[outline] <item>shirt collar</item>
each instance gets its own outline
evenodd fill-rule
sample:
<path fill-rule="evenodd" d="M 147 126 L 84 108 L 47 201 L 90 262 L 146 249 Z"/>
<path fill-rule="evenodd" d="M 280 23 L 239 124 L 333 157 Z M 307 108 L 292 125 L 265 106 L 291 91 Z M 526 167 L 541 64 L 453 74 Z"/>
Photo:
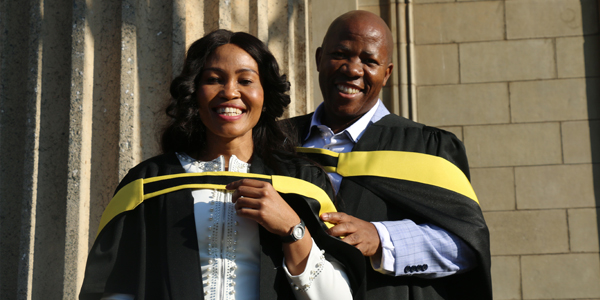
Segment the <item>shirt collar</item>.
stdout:
<path fill-rule="evenodd" d="M 390 113 L 380 99 L 375 104 L 371 109 L 355 122 L 351 125 L 342 131 L 337 134 L 344 134 L 344 133 L 350 137 L 354 143 L 358 142 L 358 141 L 364 132 L 367 126 L 378 121 L 382 118 Z M 318 127 L 322 126 L 327 127 L 321 123 L 321 119 L 323 111 L 323 102 L 317 108 L 314 113 L 312 117 L 311 122 L 308 133 L 304 139 L 306 141 L 312 134 L 314 130 L 319 130 Z"/>

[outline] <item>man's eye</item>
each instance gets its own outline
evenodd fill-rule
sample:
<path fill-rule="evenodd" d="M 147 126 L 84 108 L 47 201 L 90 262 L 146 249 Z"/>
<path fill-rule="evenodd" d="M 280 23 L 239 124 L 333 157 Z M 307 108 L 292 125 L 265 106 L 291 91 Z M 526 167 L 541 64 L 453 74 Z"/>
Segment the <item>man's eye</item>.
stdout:
<path fill-rule="evenodd" d="M 375 60 L 373 59 L 364 59 L 363 62 L 363 63 L 367 64 L 376 65 L 380 64 Z"/>
<path fill-rule="evenodd" d="M 330 55 L 334 58 L 343 58 L 346 56 L 343 53 L 339 52 L 335 52 Z"/>

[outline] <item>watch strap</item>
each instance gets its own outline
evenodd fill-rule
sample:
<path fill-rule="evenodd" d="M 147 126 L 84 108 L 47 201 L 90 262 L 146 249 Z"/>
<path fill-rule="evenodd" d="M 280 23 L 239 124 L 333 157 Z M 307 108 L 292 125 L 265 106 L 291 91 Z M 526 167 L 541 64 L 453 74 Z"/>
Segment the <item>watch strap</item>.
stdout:
<path fill-rule="evenodd" d="M 295 225 L 292 229 L 290 234 L 286 236 L 280 237 L 280 241 L 283 243 L 289 243 L 294 242 L 300 239 L 304 236 L 305 230 L 306 230 L 304 221 L 301 219 L 299 224 Z M 302 228 L 302 236 L 300 237 L 296 237 L 294 233 L 295 231 L 298 227 Z"/>

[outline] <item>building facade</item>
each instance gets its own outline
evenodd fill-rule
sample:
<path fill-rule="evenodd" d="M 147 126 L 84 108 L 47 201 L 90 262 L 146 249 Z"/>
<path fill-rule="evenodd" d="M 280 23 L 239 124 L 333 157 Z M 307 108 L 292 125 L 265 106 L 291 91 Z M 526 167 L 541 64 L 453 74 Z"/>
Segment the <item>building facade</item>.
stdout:
<path fill-rule="evenodd" d="M 465 143 L 472 173 L 472 180 L 491 232 L 494 299 L 600 299 L 600 264 L 598 212 L 600 195 L 600 0 L 172 0 L 168 1 L 148 0 L 0 0 L 0 299 L 75 299 L 81 284 L 86 257 L 95 236 L 100 217 L 121 177 L 135 164 L 159 153 L 158 132 L 164 125 L 169 83 L 181 68 L 187 46 L 205 34 L 219 28 L 250 32 L 266 42 L 292 83 L 292 103 L 286 117 L 311 112 L 321 100 L 313 56 L 331 20 L 348 10 L 361 9 L 377 13 L 389 24 L 395 39 L 393 76 L 380 95 L 387 107 L 396 114 L 453 132 Z"/>

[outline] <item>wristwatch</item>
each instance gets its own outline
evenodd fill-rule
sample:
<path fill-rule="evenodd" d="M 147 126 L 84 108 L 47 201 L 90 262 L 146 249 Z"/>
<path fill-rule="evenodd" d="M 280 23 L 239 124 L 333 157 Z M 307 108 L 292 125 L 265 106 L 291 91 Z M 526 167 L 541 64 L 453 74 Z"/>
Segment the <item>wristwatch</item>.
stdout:
<path fill-rule="evenodd" d="M 303 238 L 303 237 L 305 233 L 305 224 L 302 219 L 301 219 L 300 223 L 294 226 L 291 231 L 291 234 L 287 236 L 281 237 L 280 238 L 282 243 L 289 243 L 297 241 Z"/>

